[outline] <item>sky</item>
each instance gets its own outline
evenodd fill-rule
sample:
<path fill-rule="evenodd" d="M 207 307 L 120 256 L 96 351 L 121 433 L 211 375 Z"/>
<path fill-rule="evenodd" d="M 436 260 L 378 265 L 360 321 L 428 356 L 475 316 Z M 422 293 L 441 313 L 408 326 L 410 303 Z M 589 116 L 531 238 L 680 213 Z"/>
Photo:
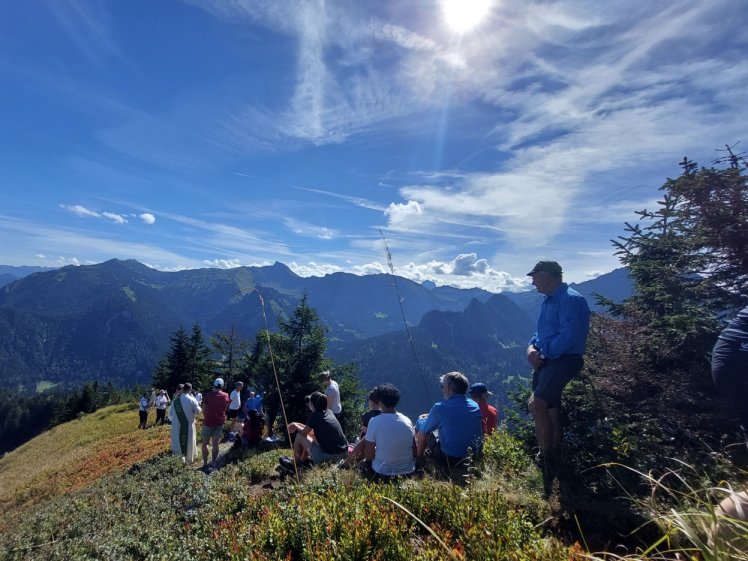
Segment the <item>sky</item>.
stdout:
<path fill-rule="evenodd" d="M 416 280 L 496 291 L 528 289 L 527 273 L 540 258 L 560 261 L 567 281 L 581 282 L 620 267 L 610 240 L 624 234 L 624 223 L 637 220 L 635 211 L 655 206 L 665 179 L 677 176 L 684 155 L 708 167 L 726 144 L 748 145 L 748 11 L 743 0 L 642 1 L 408 0 L 163 0 L 140 2 L 109 0 L 7 0 L 0 18 L 0 264 L 55 266 L 131 258 L 163 271 L 285 263 L 303 277 L 341 271 L 359 274 L 390 272 Z"/>

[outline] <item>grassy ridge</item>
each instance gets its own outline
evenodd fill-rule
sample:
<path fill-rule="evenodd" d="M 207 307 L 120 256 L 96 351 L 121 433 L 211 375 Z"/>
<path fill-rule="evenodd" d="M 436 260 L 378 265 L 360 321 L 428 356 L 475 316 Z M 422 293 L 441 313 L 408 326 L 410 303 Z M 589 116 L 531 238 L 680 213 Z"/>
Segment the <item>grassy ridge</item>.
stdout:
<path fill-rule="evenodd" d="M 4 512 L 0 542 L 0 559 L 315 559 L 405 560 L 418 559 L 522 560 L 527 559 L 568 559 L 575 554 L 553 538 L 544 537 L 535 526 L 549 514 L 547 504 L 540 499 L 538 474 L 514 440 L 502 433 L 487 441 L 486 464 L 481 477 L 472 477 L 465 487 L 425 478 L 392 485 L 368 484 L 353 472 L 343 472 L 331 467 L 315 468 L 300 482 L 277 480 L 274 469 L 281 451 L 246 454 L 210 476 L 184 467 L 180 460 L 166 453 L 168 428 L 135 431 L 136 412 L 129 407 L 114 406 L 45 434 L 0 461 L 0 479 Z"/>
<path fill-rule="evenodd" d="M 0 459 L 0 512 L 8 513 L 18 508 L 33 505 L 43 500 L 83 488 L 94 483 L 104 475 L 122 471 L 137 463 L 155 456 L 169 449 L 169 427 L 155 427 L 143 432 L 135 430 L 138 422 L 137 407 L 128 403 L 105 408 L 74 421 L 60 425 L 42 434 Z"/>

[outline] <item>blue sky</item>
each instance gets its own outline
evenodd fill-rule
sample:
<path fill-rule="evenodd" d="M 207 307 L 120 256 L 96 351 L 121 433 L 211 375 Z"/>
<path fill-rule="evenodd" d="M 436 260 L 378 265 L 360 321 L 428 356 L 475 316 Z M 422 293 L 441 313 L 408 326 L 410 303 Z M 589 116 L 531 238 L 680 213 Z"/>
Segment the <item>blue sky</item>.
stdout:
<path fill-rule="evenodd" d="M 497 290 L 527 287 L 525 274 L 540 257 L 560 261 L 569 280 L 582 281 L 619 266 L 610 243 L 639 209 L 652 207 L 665 178 L 677 176 L 684 155 L 708 166 L 724 143 L 745 142 L 748 107 L 748 12 L 743 1 L 438 1 L 207 0 L 134 2 L 84 0 L 12 1 L 4 3 L 0 35 L 0 264 L 57 266 L 133 258 L 161 270 L 285 263 L 302 276 L 341 271 L 363 274 L 388 270 L 380 229 L 387 239 L 397 273 L 416 280 Z"/>

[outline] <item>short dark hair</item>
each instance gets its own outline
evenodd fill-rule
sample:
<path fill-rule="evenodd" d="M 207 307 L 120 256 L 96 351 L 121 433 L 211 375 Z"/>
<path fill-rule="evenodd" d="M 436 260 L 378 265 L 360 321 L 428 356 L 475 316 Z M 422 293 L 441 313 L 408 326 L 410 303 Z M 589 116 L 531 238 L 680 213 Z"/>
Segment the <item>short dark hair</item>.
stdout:
<path fill-rule="evenodd" d="M 440 379 L 441 385 L 448 385 L 454 393 L 464 395 L 468 388 L 469 383 L 467 377 L 460 372 L 454 371 L 443 375 Z"/>
<path fill-rule="evenodd" d="M 374 391 L 377 393 L 380 403 L 386 407 L 394 407 L 399 403 L 400 397 L 400 392 L 394 385 L 388 383 L 382 384 L 376 387 Z"/>
<path fill-rule="evenodd" d="M 192 384 L 190 383 L 184 383 L 183 387 L 184 391 L 189 392 L 193 391 L 192 390 Z"/>
<path fill-rule="evenodd" d="M 314 406 L 315 411 L 322 412 L 327 408 L 327 399 L 326 395 L 320 392 L 313 392 L 310 397 L 312 405 Z"/>
<path fill-rule="evenodd" d="M 380 403 L 380 397 L 377 391 L 377 388 L 375 388 L 371 391 L 370 391 L 367 397 L 368 400 L 374 403 Z"/>

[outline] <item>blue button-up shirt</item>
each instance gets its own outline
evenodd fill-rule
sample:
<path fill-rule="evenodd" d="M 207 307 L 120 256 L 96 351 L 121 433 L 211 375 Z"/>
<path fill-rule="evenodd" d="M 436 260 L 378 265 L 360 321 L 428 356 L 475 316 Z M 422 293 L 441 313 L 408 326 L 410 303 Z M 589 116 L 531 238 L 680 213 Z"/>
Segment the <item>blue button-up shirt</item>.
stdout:
<path fill-rule="evenodd" d="M 474 453 L 479 452 L 483 442 L 482 417 L 477 403 L 464 395 L 457 394 L 444 401 L 438 402 L 432 407 L 426 420 L 421 429 L 425 434 L 438 429 L 439 444 L 442 452 L 450 456 L 461 458 L 466 456 L 470 447 Z"/>
<path fill-rule="evenodd" d="M 585 298 L 563 282 L 558 288 L 545 298 L 542 304 L 537 326 L 537 331 L 530 341 L 530 345 L 535 345 L 547 358 L 554 359 L 566 354 L 583 354 L 585 350 L 587 337 L 589 332 L 589 320 L 590 310 Z"/>

